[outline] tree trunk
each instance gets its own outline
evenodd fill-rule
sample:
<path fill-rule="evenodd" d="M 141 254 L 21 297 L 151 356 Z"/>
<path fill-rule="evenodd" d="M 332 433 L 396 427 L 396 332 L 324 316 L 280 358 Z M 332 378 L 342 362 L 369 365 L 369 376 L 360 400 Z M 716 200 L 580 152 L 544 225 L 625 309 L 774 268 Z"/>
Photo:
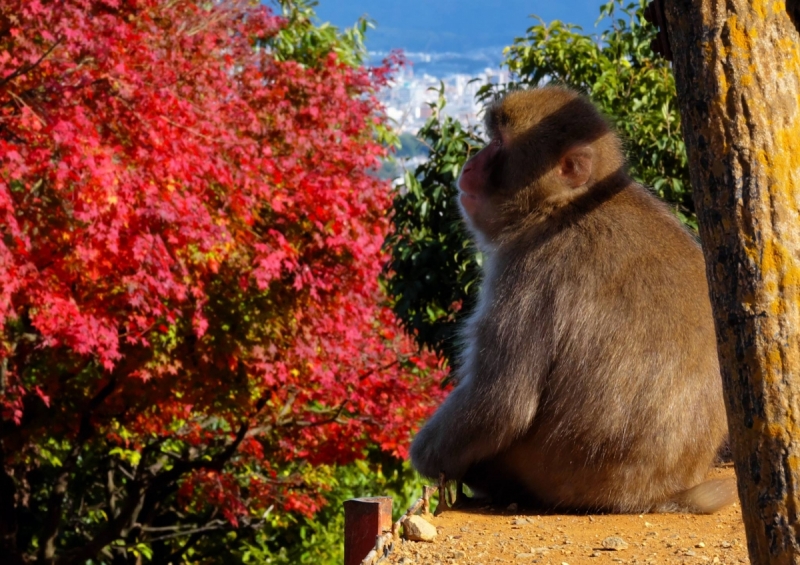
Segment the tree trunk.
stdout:
<path fill-rule="evenodd" d="M 751 561 L 755 564 L 800 563 L 800 352 L 800 39 L 781 2 L 734 0 L 665 0 L 665 11 L 691 174 L 717 331 L 718 349 L 725 390 L 732 447 Z"/>

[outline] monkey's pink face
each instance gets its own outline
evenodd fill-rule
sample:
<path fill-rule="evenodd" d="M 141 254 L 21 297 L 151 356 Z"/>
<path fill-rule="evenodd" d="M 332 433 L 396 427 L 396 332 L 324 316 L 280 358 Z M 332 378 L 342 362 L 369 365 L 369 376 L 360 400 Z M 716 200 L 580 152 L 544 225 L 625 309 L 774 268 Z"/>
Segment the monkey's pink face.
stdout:
<path fill-rule="evenodd" d="M 491 168 L 494 158 L 502 148 L 502 140 L 494 140 L 475 155 L 466 163 L 457 183 L 460 190 L 459 200 L 463 210 L 470 220 L 476 221 L 481 211 L 486 205 L 487 196 L 486 189 Z"/>

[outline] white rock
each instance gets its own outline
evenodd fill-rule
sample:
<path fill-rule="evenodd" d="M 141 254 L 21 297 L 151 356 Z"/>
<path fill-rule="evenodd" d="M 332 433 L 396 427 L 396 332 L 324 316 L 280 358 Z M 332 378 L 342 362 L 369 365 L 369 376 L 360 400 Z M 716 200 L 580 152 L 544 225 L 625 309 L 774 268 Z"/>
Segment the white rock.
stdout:
<path fill-rule="evenodd" d="M 429 542 L 434 540 L 437 535 L 437 528 L 431 524 L 420 516 L 414 515 L 405 519 L 403 523 L 404 531 L 404 537 L 409 540 L 414 541 L 424 541 Z"/>

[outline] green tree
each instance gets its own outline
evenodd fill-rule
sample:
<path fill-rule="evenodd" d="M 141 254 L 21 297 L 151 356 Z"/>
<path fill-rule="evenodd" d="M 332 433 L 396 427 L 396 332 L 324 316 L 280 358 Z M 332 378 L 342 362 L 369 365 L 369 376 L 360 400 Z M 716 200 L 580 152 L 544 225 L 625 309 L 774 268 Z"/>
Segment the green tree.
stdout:
<path fill-rule="evenodd" d="M 556 21 L 546 24 L 540 20 L 506 49 L 504 65 L 512 72 L 513 80 L 509 85 L 486 85 L 479 90 L 479 98 L 484 104 L 507 89 L 538 86 L 552 81 L 564 84 L 588 94 L 612 120 L 625 142 L 632 175 L 665 200 L 683 222 L 695 230 L 697 224 L 688 176 L 687 163 L 675 98 L 675 83 L 667 62 L 654 54 L 650 46 L 657 30 L 643 19 L 645 0 L 625 5 L 621 0 L 613 0 L 601 7 L 599 23 L 606 30 L 597 35 L 586 35 L 580 27 Z M 441 89 L 438 101 L 432 104 L 433 114 L 417 136 L 431 147 L 429 160 L 404 177 L 393 202 L 393 231 L 385 242 L 392 256 L 387 272 L 389 294 L 393 295 L 395 311 L 420 345 L 431 347 L 451 363 L 458 348 L 455 329 L 476 296 L 480 258 L 471 247 L 460 220 L 456 202 L 456 179 L 469 156 L 484 143 L 479 130 L 465 126 L 441 113 L 446 102 Z"/>
<path fill-rule="evenodd" d="M 418 138 L 425 140 L 430 149 L 429 159 L 411 172 L 406 172 L 393 204 L 393 230 L 385 242 L 391 253 L 387 283 L 388 293 L 395 298 L 394 309 L 408 331 L 413 334 L 421 346 L 430 347 L 445 359 L 452 359 L 457 348 L 453 338 L 455 329 L 465 308 L 474 298 L 478 272 L 473 248 L 463 231 L 457 206 L 455 182 L 466 159 L 480 147 L 482 140 L 474 129 L 466 128 L 456 120 L 441 114 L 445 106 L 444 89 L 442 84 L 437 102 L 432 104 L 433 115 L 418 133 Z"/>

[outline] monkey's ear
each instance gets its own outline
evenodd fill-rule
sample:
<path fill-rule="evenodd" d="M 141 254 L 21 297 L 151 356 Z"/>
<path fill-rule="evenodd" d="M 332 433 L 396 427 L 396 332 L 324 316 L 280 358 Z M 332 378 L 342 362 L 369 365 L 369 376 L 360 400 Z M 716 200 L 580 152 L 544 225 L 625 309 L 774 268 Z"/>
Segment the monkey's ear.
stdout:
<path fill-rule="evenodd" d="M 559 176 L 572 188 L 577 188 L 587 183 L 592 175 L 593 169 L 593 162 L 594 152 L 591 146 L 585 145 L 579 145 L 571 148 L 563 155 L 559 162 L 558 171 Z"/>

